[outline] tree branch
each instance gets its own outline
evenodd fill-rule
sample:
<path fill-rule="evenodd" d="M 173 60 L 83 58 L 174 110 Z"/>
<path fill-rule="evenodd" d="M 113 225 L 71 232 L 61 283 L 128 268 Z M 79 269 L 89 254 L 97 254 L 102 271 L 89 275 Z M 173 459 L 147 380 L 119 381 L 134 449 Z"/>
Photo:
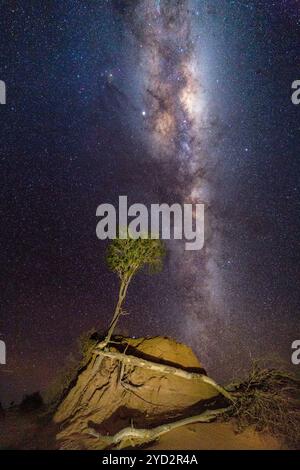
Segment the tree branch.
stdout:
<path fill-rule="evenodd" d="M 229 408 L 222 408 L 224 409 L 212 410 L 207 410 L 201 414 L 176 421 L 172 423 L 161 425 L 155 428 L 149 429 L 136 429 L 133 427 L 128 427 L 123 429 L 113 436 L 103 436 L 93 429 L 88 428 L 87 433 L 101 440 L 101 449 L 117 445 L 118 449 L 146 444 L 155 440 L 162 435 L 172 430 L 182 426 L 198 422 L 205 423 L 209 422 L 226 412 Z"/>
<path fill-rule="evenodd" d="M 185 370 L 171 366 L 160 364 L 143 359 L 130 355 L 126 355 L 118 352 L 114 352 L 101 349 L 101 343 L 99 347 L 98 345 L 95 350 L 96 353 L 115 360 L 118 360 L 126 364 L 132 365 L 143 368 L 156 371 L 161 373 L 174 375 L 180 377 L 190 380 L 197 380 L 207 384 L 211 386 L 215 389 L 222 395 L 232 402 L 234 401 L 234 399 L 229 392 L 215 382 L 214 380 L 203 374 L 185 371 Z"/>

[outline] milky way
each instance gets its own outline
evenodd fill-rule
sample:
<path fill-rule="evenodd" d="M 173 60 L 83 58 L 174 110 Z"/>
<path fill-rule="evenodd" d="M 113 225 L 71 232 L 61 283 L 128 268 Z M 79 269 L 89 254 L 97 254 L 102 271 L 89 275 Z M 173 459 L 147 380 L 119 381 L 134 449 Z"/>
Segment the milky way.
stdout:
<path fill-rule="evenodd" d="M 182 241 L 169 241 L 163 272 L 153 277 L 140 272 L 130 286 L 126 303 L 129 314 L 120 320 L 119 333 L 133 335 L 168 335 L 191 345 L 210 375 L 221 382 L 248 368 L 251 358 L 277 353 L 290 366 L 291 345 L 299 333 L 299 107 L 293 106 L 290 99 L 291 82 L 299 78 L 299 8 L 296 1 L 229 0 L 106 0 L 95 2 L 72 0 L 48 2 L 6 2 L 1 8 L 4 36 L 1 46 L 1 79 L 7 84 L 7 105 L 1 107 L 1 214 L 4 228 L 1 239 L 1 338 L 7 345 L 7 368 L 1 369 L 0 400 L 8 402 L 30 392 L 47 388 L 83 332 L 96 328 L 103 331 L 108 325 L 118 292 L 118 280 L 106 267 L 104 257 L 106 244 L 96 238 L 96 209 L 101 202 L 117 205 L 119 195 L 128 195 L 129 203 L 168 203 L 201 202 L 205 204 L 205 246 L 200 252 L 186 252 Z"/>
<path fill-rule="evenodd" d="M 215 188 L 213 184 L 216 161 L 211 147 L 214 135 L 213 120 L 206 99 L 204 88 L 201 82 L 201 48 L 194 23 L 198 13 L 194 1 L 175 1 L 140 1 L 130 16 L 130 25 L 137 42 L 138 70 L 143 106 L 144 127 L 146 131 L 146 141 L 151 157 L 159 161 L 160 165 L 175 168 L 178 185 L 173 188 L 174 198 L 179 203 L 205 203 L 205 246 L 201 253 L 185 253 L 182 244 L 175 242 L 169 244 L 172 269 L 180 284 L 184 299 L 182 311 L 174 312 L 176 316 L 182 317 L 181 334 L 190 344 L 198 347 L 200 342 L 203 356 L 208 343 L 205 339 L 209 326 L 215 328 L 215 321 L 220 313 L 221 279 L 216 260 L 221 255 L 220 230 L 221 224 L 214 212 L 213 198 Z"/>

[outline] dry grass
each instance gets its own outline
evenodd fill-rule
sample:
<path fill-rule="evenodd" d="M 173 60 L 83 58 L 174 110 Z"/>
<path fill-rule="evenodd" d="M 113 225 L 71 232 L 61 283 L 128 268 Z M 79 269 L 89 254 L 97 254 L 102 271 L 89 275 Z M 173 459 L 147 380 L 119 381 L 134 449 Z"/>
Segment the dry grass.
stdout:
<path fill-rule="evenodd" d="M 291 374 L 279 369 L 264 367 L 258 360 L 253 364 L 248 376 L 244 380 L 226 387 L 233 395 L 236 399 L 236 403 L 232 406 L 226 415 L 227 419 L 234 418 L 237 431 L 240 432 L 250 426 L 254 427 L 256 431 L 269 433 L 282 441 L 282 443 L 290 448 L 300 448 L 300 380 Z"/>

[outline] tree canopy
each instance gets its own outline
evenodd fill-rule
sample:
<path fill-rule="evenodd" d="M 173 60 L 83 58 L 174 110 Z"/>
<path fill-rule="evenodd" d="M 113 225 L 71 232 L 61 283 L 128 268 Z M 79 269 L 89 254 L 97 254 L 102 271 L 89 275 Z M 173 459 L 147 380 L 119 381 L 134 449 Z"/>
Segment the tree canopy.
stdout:
<path fill-rule="evenodd" d="M 117 238 L 112 241 L 108 247 L 106 259 L 108 267 L 113 271 L 117 273 L 118 277 L 122 280 L 135 274 L 139 270 L 146 266 L 149 268 L 150 272 L 157 272 L 162 268 L 163 258 L 165 254 L 165 249 L 163 244 L 160 239 L 140 238 L 134 239 L 129 236 L 125 239 Z"/>

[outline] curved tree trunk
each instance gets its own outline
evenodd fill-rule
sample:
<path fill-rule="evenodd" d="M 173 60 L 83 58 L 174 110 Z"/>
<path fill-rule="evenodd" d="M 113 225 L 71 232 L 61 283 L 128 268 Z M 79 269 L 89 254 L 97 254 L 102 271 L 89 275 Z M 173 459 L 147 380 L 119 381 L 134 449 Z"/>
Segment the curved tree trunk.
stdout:
<path fill-rule="evenodd" d="M 128 287 L 134 273 L 129 273 L 131 274 L 127 276 L 123 279 L 121 281 L 119 292 L 118 300 L 113 317 L 112 318 L 107 334 L 105 338 L 98 346 L 98 348 L 102 349 L 106 347 L 109 342 L 110 341 L 120 316 L 122 313 L 122 307 L 123 303 L 125 300 L 127 292 Z"/>

